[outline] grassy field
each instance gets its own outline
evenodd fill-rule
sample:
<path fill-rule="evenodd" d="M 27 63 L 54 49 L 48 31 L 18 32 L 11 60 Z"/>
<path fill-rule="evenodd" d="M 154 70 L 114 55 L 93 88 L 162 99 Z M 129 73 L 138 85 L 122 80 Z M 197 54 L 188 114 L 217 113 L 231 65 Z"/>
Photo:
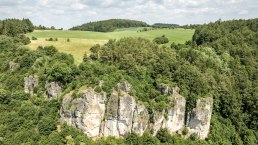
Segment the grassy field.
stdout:
<path fill-rule="evenodd" d="M 36 30 L 32 33 L 28 33 L 27 36 L 31 38 L 33 36 L 38 38 L 38 40 L 32 40 L 31 44 L 28 45 L 28 48 L 35 49 L 39 46 L 45 46 L 52 45 L 56 47 L 59 51 L 71 54 L 73 55 L 77 64 L 81 62 L 85 52 L 89 52 L 89 48 L 96 44 L 102 44 L 106 43 L 110 39 L 117 39 L 125 37 L 141 37 L 152 40 L 156 37 L 164 35 L 169 39 L 169 46 L 172 42 L 179 43 L 183 43 L 188 40 L 190 40 L 195 30 L 185 29 L 159 29 L 141 32 L 138 31 L 144 28 L 127 28 L 125 29 L 119 29 L 113 32 L 102 33 L 102 32 L 79 31 L 72 31 L 50 30 Z M 58 41 L 46 41 L 45 39 L 50 37 L 54 38 L 58 38 Z M 66 42 L 67 38 L 69 38 L 71 42 Z"/>

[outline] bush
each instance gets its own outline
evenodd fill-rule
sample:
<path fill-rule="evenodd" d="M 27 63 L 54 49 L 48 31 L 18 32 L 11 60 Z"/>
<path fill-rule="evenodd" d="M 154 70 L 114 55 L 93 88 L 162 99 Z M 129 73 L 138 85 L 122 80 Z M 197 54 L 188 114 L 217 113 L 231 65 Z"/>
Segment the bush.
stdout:
<path fill-rule="evenodd" d="M 157 137 L 161 143 L 164 143 L 169 141 L 171 136 L 170 135 L 167 129 L 165 128 L 160 129 L 157 133 L 156 137 Z"/>
<path fill-rule="evenodd" d="M 187 135 L 189 131 L 187 127 L 184 127 L 182 131 L 183 136 L 184 135 Z"/>
<path fill-rule="evenodd" d="M 163 35 L 160 37 L 153 38 L 155 39 L 153 41 L 158 44 L 164 44 L 169 42 L 168 38 L 166 37 L 164 36 L 166 35 Z"/>
<path fill-rule="evenodd" d="M 67 38 L 67 42 L 70 42 L 70 40 L 71 39 Z"/>
<path fill-rule="evenodd" d="M 198 137 L 196 133 L 194 133 L 190 135 L 190 139 L 194 141 L 198 139 Z"/>
<path fill-rule="evenodd" d="M 31 39 L 33 40 L 37 40 L 38 39 L 34 36 L 33 35 Z"/>
<path fill-rule="evenodd" d="M 139 136 L 135 133 L 131 133 L 127 135 L 129 136 L 126 137 L 126 141 L 128 144 L 135 145 L 140 145 L 141 143 Z"/>

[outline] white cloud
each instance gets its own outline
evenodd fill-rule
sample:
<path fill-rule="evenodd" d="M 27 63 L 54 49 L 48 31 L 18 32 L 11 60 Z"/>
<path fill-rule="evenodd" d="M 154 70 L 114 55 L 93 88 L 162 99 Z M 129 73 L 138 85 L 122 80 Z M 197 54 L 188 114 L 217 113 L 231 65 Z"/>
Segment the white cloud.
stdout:
<path fill-rule="evenodd" d="M 40 24 L 49 26 L 53 25 L 57 27 L 61 27 L 68 28 L 86 22 L 114 18 L 125 18 L 145 21 L 151 24 L 157 22 L 185 24 L 194 23 L 204 23 L 218 20 L 220 17 L 223 20 L 229 19 L 248 18 L 258 18 L 258 0 L 183 0 L 60 0 L 17 0 L 13 1 L 9 0 L 0 0 L 0 19 L 13 17 L 18 18 L 28 17 L 32 20 L 34 24 Z"/>

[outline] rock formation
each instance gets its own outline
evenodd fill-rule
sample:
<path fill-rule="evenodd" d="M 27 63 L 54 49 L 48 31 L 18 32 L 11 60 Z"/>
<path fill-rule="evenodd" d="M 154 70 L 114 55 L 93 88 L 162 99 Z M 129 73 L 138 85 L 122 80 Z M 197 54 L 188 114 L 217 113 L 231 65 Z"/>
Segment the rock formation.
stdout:
<path fill-rule="evenodd" d="M 31 75 L 29 76 L 24 78 L 24 92 L 27 93 L 31 94 L 32 96 L 34 93 L 34 89 L 37 85 L 38 87 L 38 76 L 36 75 Z"/>
<path fill-rule="evenodd" d="M 175 134 L 175 133 L 183 128 L 185 123 L 185 112 L 186 102 L 185 98 L 177 93 L 180 91 L 176 91 L 174 88 L 173 95 L 171 97 L 171 103 L 173 104 L 169 106 L 172 106 L 168 108 L 167 111 L 167 120 L 165 122 L 165 126 L 162 127 L 167 128 L 170 133 L 171 134 Z"/>
<path fill-rule="evenodd" d="M 57 99 L 57 97 L 61 94 L 62 90 L 60 86 L 57 82 L 49 82 L 51 83 L 47 82 L 46 83 L 45 85 L 46 93 L 49 99 Z"/>
<path fill-rule="evenodd" d="M 15 71 L 18 67 L 19 69 L 19 64 L 14 62 L 15 61 L 10 61 L 9 63 L 9 67 L 10 71 Z"/>
<path fill-rule="evenodd" d="M 189 128 L 189 130 L 190 134 L 194 133 L 198 134 L 197 135 L 200 139 L 204 139 L 207 138 L 209 132 L 210 126 L 210 122 L 212 113 L 213 99 L 211 98 L 201 98 L 203 99 L 198 99 L 196 105 L 196 109 L 195 107 L 191 113 L 190 111 L 189 122 L 187 125 Z"/>
<path fill-rule="evenodd" d="M 85 90 L 80 93 L 78 98 L 73 99 L 71 93 L 67 95 L 64 96 L 63 103 L 61 110 L 61 122 L 65 122 L 69 125 L 73 126 L 83 131 L 87 136 L 92 137 L 96 137 L 100 136 L 101 124 L 101 123 L 104 118 L 105 111 L 105 107 L 106 93 L 97 93 L 92 89 L 90 88 Z"/>
<path fill-rule="evenodd" d="M 174 134 L 181 131 L 185 124 L 185 113 L 186 101 L 184 97 L 179 94 L 179 88 L 177 87 L 173 88 L 173 93 L 170 98 L 169 107 L 160 112 L 153 109 L 151 115 L 145 106 L 141 103 L 137 103 L 134 97 L 129 95 L 128 92 L 130 91 L 131 85 L 127 83 L 119 83 L 113 90 L 109 98 L 106 100 L 106 93 L 96 93 L 93 89 L 89 88 L 79 92 L 77 95 L 74 93 L 70 93 L 64 96 L 60 112 L 61 118 L 61 122 L 65 122 L 69 125 L 73 126 L 83 131 L 88 136 L 94 138 L 105 136 L 105 137 L 110 136 L 118 137 L 125 136 L 130 132 L 134 132 L 141 136 L 146 131 L 151 131 L 154 136 L 162 128 L 167 128 L 170 134 Z M 207 137 L 209 129 L 212 107 L 212 99 L 209 98 L 197 100 L 197 107 L 192 112 L 188 126 L 191 133 L 197 133 L 200 138 L 203 139 Z"/>

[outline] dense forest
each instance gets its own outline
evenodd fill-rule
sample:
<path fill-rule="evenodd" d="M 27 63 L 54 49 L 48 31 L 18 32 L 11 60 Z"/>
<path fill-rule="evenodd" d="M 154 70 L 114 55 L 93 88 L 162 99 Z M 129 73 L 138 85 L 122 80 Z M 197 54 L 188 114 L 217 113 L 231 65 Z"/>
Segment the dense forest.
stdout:
<path fill-rule="evenodd" d="M 258 104 L 258 19 L 247 20 L 219 21 L 199 26 L 196 30 L 192 40 L 182 44 L 171 43 L 171 47 L 161 46 L 143 38 L 124 38 L 117 40 L 110 40 L 103 46 L 98 45 L 92 46 L 90 54 L 86 54 L 82 63 L 78 67 L 74 63 L 74 58 L 70 55 L 58 52 L 53 46 L 41 47 L 34 51 L 28 49 L 13 36 L 1 32 L 0 42 L 0 144 L 6 145 L 13 144 L 105 144 L 137 144 L 141 145 L 158 144 L 173 144 L 177 145 L 186 144 L 194 144 L 253 145 L 258 144 L 258 114 L 257 110 Z M 109 95 L 115 84 L 124 80 L 128 81 L 133 87 L 130 94 L 137 97 L 137 101 L 141 101 L 150 109 L 163 110 L 167 105 L 169 95 L 163 95 L 158 90 L 159 86 L 165 84 L 171 87 L 179 86 L 181 90 L 180 94 L 186 97 L 188 111 L 194 107 L 196 98 L 213 96 L 214 102 L 210 133 L 206 140 L 199 140 L 193 137 L 185 139 L 179 135 L 170 136 L 165 129 L 160 130 L 156 136 L 151 136 L 148 131 L 141 137 L 132 132 L 124 139 L 116 139 L 112 137 L 104 138 L 94 141 L 90 139 L 80 131 L 59 122 L 59 112 L 62 96 L 71 90 L 77 90 L 82 86 L 94 87 L 96 91 L 106 91 Z M 48 100 L 44 92 L 44 81 L 59 81 L 65 90 L 58 100 Z M 24 77 L 33 74 L 39 75 L 39 85 L 35 89 L 36 95 L 25 94 L 23 90 Z M 105 82 L 102 88 L 97 87 L 100 79 Z"/>
<path fill-rule="evenodd" d="M 177 24 L 172 24 L 160 23 L 156 23 L 150 26 L 153 26 L 151 27 L 158 28 L 178 28 L 181 26 Z"/>
<path fill-rule="evenodd" d="M 109 20 L 105 20 L 101 21 L 93 22 L 86 23 L 79 26 L 77 26 L 70 28 L 70 30 L 74 30 L 89 31 L 106 32 L 111 32 L 115 30 L 116 29 L 121 28 L 138 27 L 147 27 L 148 25 L 147 23 L 139 21 L 134 20 L 120 19 L 111 19 Z"/>

